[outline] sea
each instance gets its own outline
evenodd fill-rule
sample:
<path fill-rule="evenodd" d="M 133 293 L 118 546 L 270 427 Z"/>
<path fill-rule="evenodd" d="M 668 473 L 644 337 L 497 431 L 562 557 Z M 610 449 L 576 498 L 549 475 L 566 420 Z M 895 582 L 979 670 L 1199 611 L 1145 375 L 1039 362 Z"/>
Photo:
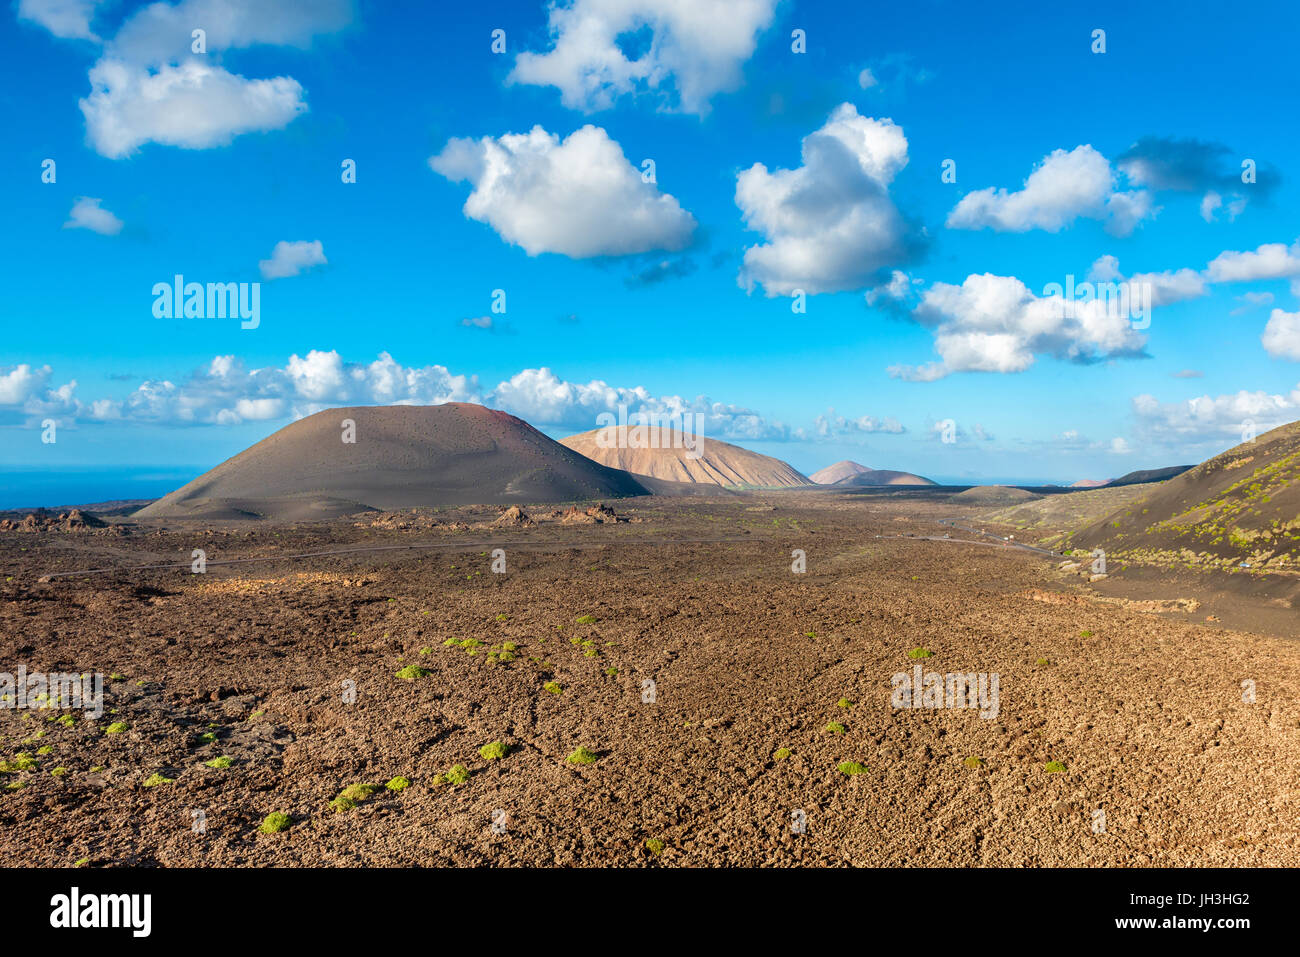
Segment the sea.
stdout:
<path fill-rule="evenodd" d="M 53 470 L 38 467 L 0 466 L 0 510 L 51 509 L 128 500 L 156 499 L 185 484 L 208 470 L 211 466 L 138 465 L 114 467 L 63 467 Z"/>

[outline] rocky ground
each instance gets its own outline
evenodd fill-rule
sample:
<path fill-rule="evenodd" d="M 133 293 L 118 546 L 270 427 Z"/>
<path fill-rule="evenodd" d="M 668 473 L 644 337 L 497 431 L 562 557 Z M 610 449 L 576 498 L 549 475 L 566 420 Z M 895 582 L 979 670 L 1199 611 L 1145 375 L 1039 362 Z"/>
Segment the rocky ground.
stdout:
<path fill-rule="evenodd" d="M 1151 581 L 1123 598 L 1057 568 L 1061 560 L 943 535 L 944 504 L 794 492 L 615 503 L 619 519 L 543 506 L 507 516 L 491 508 L 361 518 L 325 524 L 121 525 L 113 536 L 54 526 L 0 534 L 0 669 L 104 674 L 104 714 L 0 707 L 0 848 L 11 865 L 65 865 L 999 865 L 1300 865 L 1300 643 L 1277 634 L 1230 630 Z M 997 708 L 894 708 L 893 675 L 926 672 L 998 675 Z M 287 830 L 260 832 L 270 814 L 287 815 Z M 191 573 L 193 550 L 205 551 L 206 573 Z M 63 572 L 103 568 L 112 573 L 59 578 Z"/>

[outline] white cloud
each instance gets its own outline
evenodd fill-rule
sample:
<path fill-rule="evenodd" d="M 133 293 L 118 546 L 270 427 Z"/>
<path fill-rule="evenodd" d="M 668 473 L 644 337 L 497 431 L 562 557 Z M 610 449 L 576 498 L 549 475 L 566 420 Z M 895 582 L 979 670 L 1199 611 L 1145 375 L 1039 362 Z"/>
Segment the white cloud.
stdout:
<path fill-rule="evenodd" d="M 468 181 L 474 187 L 463 208 L 466 216 L 488 224 L 506 241 L 522 247 L 530 256 L 550 252 L 577 258 L 630 255 L 656 250 L 680 250 L 689 243 L 697 222 L 672 196 L 661 191 L 628 162 L 620 146 L 602 128 L 586 125 L 563 140 L 536 125 L 529 133 L 470 139 L 453 138 L 429 163 L 437 173 L 455 182 Z"/>
<path fill-rule="evenodd" d="M 37 367 L 25 363 L 14 366 L 0 366 L 0 424 L 25 418 L 32 424 L 38 423 L 48 416 L 75 417 L 83 413 L 84 407 L 75 399 L 76 381 L 72 380 L 58 387 L 50 386 L 52 370 L 49 365 Z"/>
<path fill-rule="evenodd" d="M 1275 358 L 1283 358 L 1300 361 L 1300 312 L 1288 313 L 1280 309 L 1273 309 L 1261 338 L 1261 342 L 1268 353 Z"/>
<path fill-rule="evenodd" d="M 351 21 L 354 0 L 185 0 L 177 4 L 151 3 L 136 10 L 105 45 L 103 55 L 89 71 L 91 93 L 79 102 L 87 125 L 87 141 L 96 151 L 110 158 L 128 157 L 147 141 L 197 150 L 224 145 L 240 134 L 282 128 L 307 109 L 300 83 L 288 76 L 252 80 L 232 73 L 206 58 L 223 50 L 261 45 L 307 46 L 315 35 L 340 30 Z M 24 0 L 24 4 L 62 9 L 61 29 L 88 31 L 88 3 L 71 0 Z M 195 56 L 193 32 L 202 29 L 205 49 Z"/>
<path fill-rule="evenodd" d="M 51 367 L 47 365 L 35 369 L 30 364 L 20 364 L 16 366 L 0 366 L 0 406 L 21 406 L 30 398 L 45 388 L 52 371 Z"/>
<path fill-rule="evenodd" d="M 208 52 L 263 45 L 307 46 L 315 35 L 338 31 L 351 23 L 353 0 L 185 0 L 174 5 L 158 2 L 144 6 L 126 20 L 108 46 L 108 56 L 134 64 L 158 66 L 183 60 L 192 54 L 192 30 L 203 29 Z"/>
<path fill-rule="evenodd" d="M 597 415 L 626 406 L 629 414 L 648 413 L 663 415 L 703 414 L 704 435 L 742 441 L 802 439 L 803 435 L 750 409 L 701 397 L 690 399 L 675 395 L 656 396 L 643 387 L 616 387 L 597 379 L 584 384 L 562 380 L 548 368 L 524 369 L 485 393 L 476 376 L 454 375 L 445 366 L 404 367 L 385 352 L 371 363 L 346 362 L 337 351 L 310 351 L 304 357 L 294 353 L 284 365 L 249 369 L 235 356 L 219 356 L 181 381 L 147 379 L 120 399 L 101 398 L 85 404 L 75 398 L 76 381 L 51 389 L 52 368 L 23 365 L 0 368 L 0 422 L 25 416 L 29 423 L 51 413 L 90 422 L 130 422 L 182 426 L 220 426 L 303 417 L 326 408 L 353 405 L 428 405 L 452 401 L 471 402 L 509 411 L 534 424 L 581 431 L 597 428 Z"/>
<path fill-rule="evenodd" d="M 273 248 L 270 259 L 258 261 L 262 278 L 269 280 L 296 276 L 304 271 L 318 265 L 327 263 L 321 240 L 312 241 L 279 241 Z"/>
<path fill-rule="evenodd" d="M 1206 274 L 1211 281 L 1218 282 L 1265 280 L 1300 276 L 1300 239 L 1289 247 L 1282 243 L 1263 244 L 1253 251 L 1224 251 L 1208 264 Z"/>
<path fill-rule="evenodd" d="M 832 407 L 826 414 L 817 416 L 815 423 L 815 434 L 823 438 L 876 433 L 901 434 L 907 431 L 894 417 L 878 418 L 868 415 L 851 418 L 836 414 Z"/>
<path fill-rule="evenodd" d="M 802 167 L 770 171 L 761 162 L 738 174 L 735 200 L 749 229 L 763 234 L 768 242 L 746 248 L 739 280 L 748 291 L 761 283 L 767 296 L 787 295 L 800 288 L 808 294 L 859 289 L 872 284 L 882 271 L 911 257 L 918 242 L 888 194 L 888 185 L 908 161 L 908 144 L 901 128 L 891 121 L 860 116 L 853 105 L 845 102 L 835 109 L 825 125 L 802 140 Z"/>
<path fill-rule="evenodd" d="M 123 227 L 123 222 L 111 212 L 102 208 L 102 198 L 79 197 L 70 211 L 70 217 L 62 228 L 83 228 L 105 235 L 117 235 Z"/>
<path fill-rule="evenodd" d="M 968 276 L 960 286 L 937 282 L 927 289 L 913 316 L 934 330 L 934 343 L 941 360 L 920 367 L 900 365 L 888 369 L 891 376 L 914 381 L 933 381 L 955 372 L 974 371 L 1006 373 L 1027 370 L 1039 354 L 1075 361 L 1140 355 L 1145 340 L 1130 321 L 1101 298 L 1067 304 L 1060 296 L 1036 297 L 1018 278 L 985 274 Z"/>
<path fill-rule="evenodd" d="M 865 297 L 867 304 L 873 306 L 881 302 L 890 302 L 899 303 L 905 301 L 911 294 L 914 286 L 918 284 L 921 280 L 913 280 L 905 272 L 896 269 L 892 271 L 888 283 L 872 288 L 866 292 Z"/>
<path fill-rule="evenodd" d="M 609 109 L 622 94 L 655 91 L 667 108 L 694 113 L 706 113 L 709 99 L 716 93 L 735 88 L 741 82 L 741 67 L 755 51 L 758 35 L 771 23 L 777 0 L 574 0 L 563 4 L 557 0 L 549 6 L 548 25 L 554 46 L 546 53 L 521 52 L 506 82 L 557 87 L 565 106 L 586 111 Z M 620 45 L 621 37 L 649 39 L 643 52 Z M 670 80 L 676 91 L 675 99 L 669 95 Z"/>
<path fill-rule="evenodd" d="M 105 58 L 90 69 L 91 94 L 79 103 L 86 120 L 88 142 L 100 154 L 110 158 L 122 158 L 135 152 L 144 143 L 151 142 L 191 149 L 202 149 L 227 144 L 238 134 L 282 128 L 307 109 L 301 85 L 291 77 L 251 80 L 193 59 L 178 65 L 164 65 L 156 71 Z"/>
<path fill-rule="evenodd" d="M 1111 282 L 1136 284 L 1149 287 L 1151 291 L 1151 306 L 1158 307 L 1200 297 L 1207 293 L 1207 284 L 1203 275 L 1197 271 L 1189 268 L 1135 274 L 1126 278 L 1120 270 L 1117 257 L 1110 255 L 1103 255 L 1094 262 L 1088 274 L 1089 281 L 1098 282 Z"/>
<path fill-rule="evenodd" d="M 1133 450 L 1124 437 L 1114 437 L 1109 444 L 1109 451 L 1114 454 L 1130 454 Z"/>
<path fill-rule="evenodd" d="M 704 416 L 704 435 L 741 440 L 782 440 L 790 437 L 790 431 L 781 423 L 768 420 L 752 409 L 711 401 L 706 395 L 690 399 L 675 395 L 657 396 L 640 386 L 632 388 L 612 386 L 600 379 L 584 384 L 561 380 L 550 368 L 523 370 L 497 386 L 488 397 L 489 404 L 507 410 L 534 424 L 571 427 L 577 432 L 598 428 L 597 416 L 603 413 L 618 414 L 620 405 L 625 406 L 629 416 L 641 413 L 662 416 L 681 416 L 698 413 Z"/>
<path fill-rule="evenodd" d="M 1253 426 L 1258 434 L 1300 418 L 1300 385 L 1288 394 L 1271 394 L 1261 391 L 1245 391 L 1212 397 L 1205 395 L 1182 402 L 1162 403 L 1148 393 L 1133 398 L 1132 406 L 1137 422 L 1137 432 L 1146 440 L 1158 443 L 1217 442 L 1227 438 L 1240 443 L 1247 426 Z"/>
<path fill-rule="evenodd" d="M 45 28 L 56 37 L 68 39 L 85 39 L 98 42 L 99 38 L 92 31 L 91 24 L 98 7 L 104 4 L 107 0 L 19 0 L 17 18 L 37 23 Z"/>
<path fill-rule="evenodd" d="M 1109 232 L 1125 237 L 1142 221 L 1155 213 L 1151 194 L 1144 190 L 1122 191 L 1117 188 L 1117 176 L 1108 160 L 1091 146 L 1084 144 L 1070 151 L 1059 149 L 1046 156 L 1025 181 L 1023 188 L 1017 191 L 995 188 L 973 191 L 962 198 L 950 213 L 946 223 L 949 228 L 966 229 L 990 228 L 999 231 L 1022 232 L 1037 228 L 1056 233 L 1081 217 L 1104 221 Z"/>
<path fill-rule="evenodd" d="M 386 352 L 369 364 L 345 362 L 337 352 L 311 351 L 304 357 L 292 355 L 285 366 L 247 369 L 242 361 L 232 356 L 219 356 L 178 384 L 167 380 L 146 380 L 122 400 L 101 400 L 90 407 L 85 417 L 106 421 L 123 420 L 174 425 L 236 425 L 244 422 L 306 416 L 324 408 L 361 404 L 438 404 L 449 401 L 480 401 L 476 378 L 450 374 L 444 366 L 403 367 Z"/>
<path fill-rule="evenodd" d="M 1217 211 L 1224 206 L 1222 198 L 1218 192 L 1211 190 L 1204 195 L 1200 204 L 1200 215 L 1207 222 L 1214 222 L 1217 218 Z M 1232 222 L 1243 212 L 1247 204 L 1247 200 L 1239 196 L 1228 203 L 1226 209 L 1227 221 Z"/>

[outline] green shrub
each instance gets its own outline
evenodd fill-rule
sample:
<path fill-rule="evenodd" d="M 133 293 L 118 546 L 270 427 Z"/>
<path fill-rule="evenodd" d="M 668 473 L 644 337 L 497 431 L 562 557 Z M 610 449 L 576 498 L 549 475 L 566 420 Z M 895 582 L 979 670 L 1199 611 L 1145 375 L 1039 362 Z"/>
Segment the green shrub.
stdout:
<path fill-rule="evenodd" d="M 268 814 L 259 827 L 259 831 L 264 834 L 270 834 L 282 832 L 288 829 L 291 824 L 291 819 L 288 815 L 281 812 L 273 812 Z"/>

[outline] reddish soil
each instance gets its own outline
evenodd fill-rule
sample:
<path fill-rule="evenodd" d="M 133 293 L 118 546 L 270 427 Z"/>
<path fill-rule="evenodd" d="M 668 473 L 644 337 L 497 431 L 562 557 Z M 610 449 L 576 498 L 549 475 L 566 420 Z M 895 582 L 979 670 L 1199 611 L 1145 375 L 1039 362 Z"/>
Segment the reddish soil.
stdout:
<path fill-rule="evenodd" d="M 923 502 L 795 492 L 708 499 L 615 501 L 621 521 L 575 525 L 525 504 L 534 525 L 493 526 L 500 509 L 463 507 L 417 521 L 125 526 L 123 535 L 49 530 L 0 534 L 0 669 L 111 673 L 103 717 L 64 725 L 47 712 L 0 708 L 0 761 L 31 753 L 36 767 L 0 774 L 0 852 L 19 865 L 497 865 L 1300 865 L 1300 643 L 1107 600 L 1031 552 L 880 535 L 942 535 L 932 519 L 955 512 Z M 925 671 L 999 674 L 999 713 L 891 707 L 891 674 Z M 329 804 L 347 785 L 410 779 L 338 812 Z M 187 567 L 37 581 L 52 572 L 167 562 Z M 289 557 L 299 553 L 396 544 L 445 547 Z M 261 835 L 257 826 L 272 811 L 291 816 L 287 832 Z M 498 740 L 510 748 L 504 759 L 484 759 L 478 749 Z M 187 568 L 196 547 L 213 563 L 202 576 Z M 470 773 L 461 785 L 436 780 L 458 763 Z M 507 573 L 492 573 L 492 548 L 506 548 Z M 565 761 L 581 745 L 598 756 L 590 765 Z M 793 549 L 806 551 L 807 573 L 791 573 Z M 429 673 L 407 681 L 395 674 L 411 664 Z M 1244 680 L 1255 681 L 1255 702 L 1242 701 Z M 193 833 L 193 811 L 204 812 L 206 832 Z M 224 770 L 204 765 L 223 754 L 233 760 Z"/>

